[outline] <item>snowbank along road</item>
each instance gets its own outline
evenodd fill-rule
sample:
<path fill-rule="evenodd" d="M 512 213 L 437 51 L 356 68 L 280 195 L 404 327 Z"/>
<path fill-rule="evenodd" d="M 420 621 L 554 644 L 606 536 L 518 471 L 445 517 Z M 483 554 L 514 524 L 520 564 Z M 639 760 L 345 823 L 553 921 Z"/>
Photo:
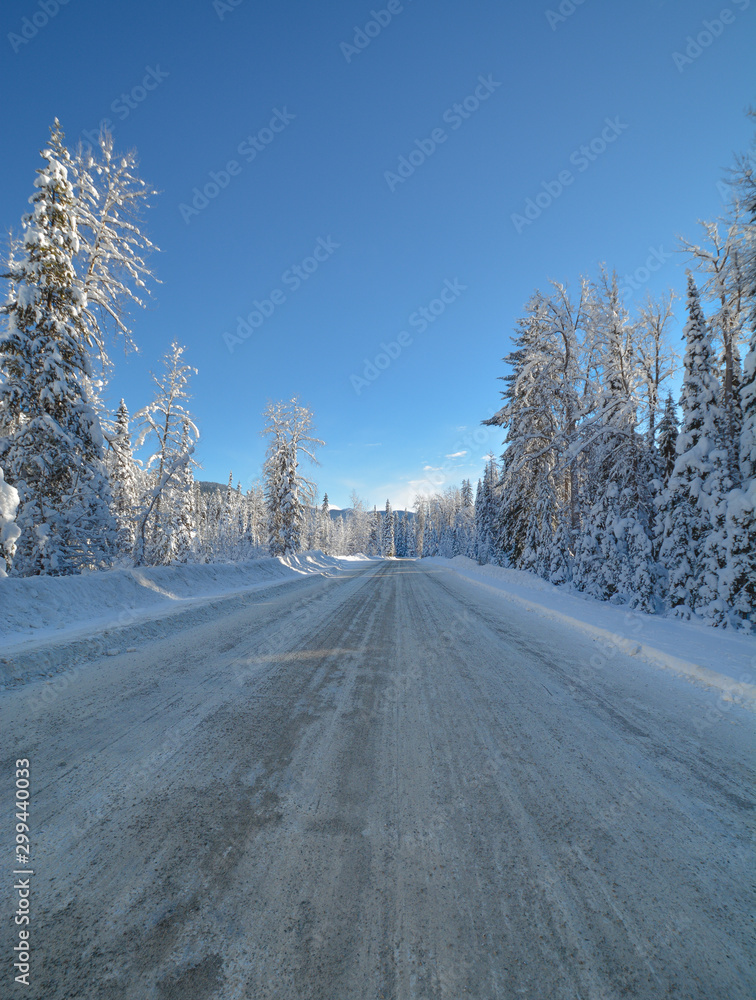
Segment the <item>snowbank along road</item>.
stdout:
<path fill-rule="evenodd" d="M 618 653 L 597 667 L 591 640 L 523 611 L 441 569 L 410 560 L 361 564 L 333 578 L 312 577 L 252 594 L 162 640 L 152 634 L 134 651 L 83 665 L 48 699 L 41 680 L 1 693 L 6 862 L 12 857 L 12 783 L 16 757 L 31 760 L 32 878 L 30 988 L 14 984 L 11 964 L 18 933 L 8 910 L 3 921 L 3 997 L 217 1000 L 387 1000 L 393 998 L 618 1000 L 625 997 L 742 1000 L 752 996 L 751 913 L 752 718 L 743 706 L 712 714 L 712 693 Z"/>

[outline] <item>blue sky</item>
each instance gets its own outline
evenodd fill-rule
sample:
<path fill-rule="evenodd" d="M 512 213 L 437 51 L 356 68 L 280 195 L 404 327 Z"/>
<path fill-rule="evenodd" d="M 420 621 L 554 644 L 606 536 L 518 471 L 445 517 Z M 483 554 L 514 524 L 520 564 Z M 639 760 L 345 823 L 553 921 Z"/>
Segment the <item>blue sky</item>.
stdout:
<path fill-rule="evenodd" d="M 145 231 L 163 251 L 152 260 L 159 279 L 149 309 L 132 317 L 139 356 L 116 350 L 117 370 L 107 394 L 136 410 L 151 397 L 150 373 L 174 337 L 187 347 L 187 360 L 196 366 L 193 407 L 200 429 L 201 478 L 225 481 L 230 469 L 247 486 L 259 475 L 266 445 L 259 434 L 266 400 L 297 396 L 312 406 L 325 446 L 315 478 L 334 504 L 346 506 L 353 487 L 369 504 L 405 506 L 419 490 L 478 477 L 486 451 L 500 452 L 500 435 L 479 425 L 499 404 L 499 378 L 515 320 L 532 291 L 554 277 L 572 286 L 604 260 L 621 275 L 639 275 L 654 250 L 659 265 L 636 294 L 683 288 L 684 258 L 675 251 L 677 234 L 696 235 L 696 220 L 720 213 L 722 173 L 753 140 L 744 111 L 754 100 L 755 3 L 654 0 L 509 4 L 406 1 L 263 5 L 249 0 L 108 4 L 87 0 L 24 0 L 2 8 L 0 218 L 5 229 L 18 229 L 52 119 L 57 115 L 71 144 L 109 118 L 117 149 L 138 148 L 142 176 L 161 192 L 145 220 Z M 247 336 L 234 343 L 239 318 L 252 314 Z"/>

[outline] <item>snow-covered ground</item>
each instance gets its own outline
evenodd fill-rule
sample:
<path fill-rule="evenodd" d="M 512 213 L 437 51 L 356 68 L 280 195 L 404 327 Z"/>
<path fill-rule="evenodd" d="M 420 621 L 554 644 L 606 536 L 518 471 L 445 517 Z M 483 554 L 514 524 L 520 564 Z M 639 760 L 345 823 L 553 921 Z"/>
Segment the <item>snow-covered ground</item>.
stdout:
<path fill-rule="evenodd" d="M 725 697 L 756 705 L 756 639 L 743 633 L 717 629 L 692 621 L 685 622 L 643 614 L 557 587 L 530 573 L 488 565 L 481 566 L 469 558 L 459 556 L 452 559 L 432 558 L 423 562 L 443 567 L 483 587 L 499 591 L 502 597 L 519 605 L 527 611 L 558 621 L 592 636 L 597 642 L 599 656 L 616 649 L 626 654 L 638 656 L 653 664 L 673 671 L 694 681 L 718 689 Z"/>
<path fill-rule="evenodd" d="M 67 577 L 37 577 L 0 580 L 0 647 L 6 657 L 42 643 L 64 641 L 86 632 L 93 632 L 133 625 L 143 620 L 174 613 L 196 604 L 292 580 L 310 574 L 331 575 L 368 557 L 331 557 L 319 552 L 308 552 L 297 556 L 268 558 L 233 564 L 184 565 L 114 570 Z"/>

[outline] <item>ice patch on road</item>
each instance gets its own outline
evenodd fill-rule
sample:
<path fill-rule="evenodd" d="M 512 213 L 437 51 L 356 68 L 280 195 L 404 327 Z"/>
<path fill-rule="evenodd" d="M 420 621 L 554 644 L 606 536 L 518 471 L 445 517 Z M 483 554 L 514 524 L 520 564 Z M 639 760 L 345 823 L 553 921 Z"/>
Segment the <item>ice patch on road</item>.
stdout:
<path fill-rule="evenodd" d="M 721 692 L 726 699 L 756 707 L 756 639 L 744 633 L 717 629 L 692 621 L 686 622 L 656 617 L 609 604 L 553 585 L 529 572 L 488 565 L 479 565 L 468 557 L 458 556 L 451 559 L 433 557 L 423 560 L 423 564 L 435 564 L 467 580 L 495 591 L 529 611 L 560 622 L 590 635 L 605 648 L 613 648 Z"/>

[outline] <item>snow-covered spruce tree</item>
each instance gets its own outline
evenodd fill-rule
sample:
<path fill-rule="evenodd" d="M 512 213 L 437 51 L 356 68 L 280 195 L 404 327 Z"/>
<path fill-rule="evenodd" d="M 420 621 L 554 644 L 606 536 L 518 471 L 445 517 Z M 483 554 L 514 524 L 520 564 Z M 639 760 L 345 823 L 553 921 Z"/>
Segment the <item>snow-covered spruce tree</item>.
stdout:
<path fill-rule="evenodd" d="M 290 482 L 289 473 L 292 463 L 288 450 L 288 442 L 285 437 L 283 425 L 278 419 L 278 414 L 266 410 L 271 441 L 263 472 L 264 477 L 266 505 L 268 513 L 268 548 L 272 556 L 284 555 L 288 552 L 297 552 L 301 525 L 298 508 L 290 504 Z"/>
<path fill-rule="evenodd" d="M 537 291 L 528 303 L 525 316 L 519 320 L 515 349 L 504 361 L 510 366 L 502 409 L 485 423 L 507 427 L 491 558 L 524 569 L 558 577 L 568 574 L 572 541 L 579 525 L 579 458 L 572 453 L 577 440 L 578 422 L 588 383 L 581 369 L 580 336 L 586 322 L 587 284 L 583 281 L 579 301 L 573 301 L 563 285 L 552 283 L 553 293 L 549 299 Z"/>
<path fill-rule="evenodd" d="M 193 478 L 191 472 L 194 462 L 192 457 L 200 433 L 187 406 L 190 397 L 189 382 L 196 369 L 182 361 L 185 348 L 174 341 L 163 360 L 165 371 L 161 376 L 152 375 L 156 390 L 155 399 L 134 416 L 140 427 L 136 447 L 149 446 L 150 453 L 145 463 L 145 492 L 141 498 L 135 549 L 135 564 L 161 565 L 185 558 L 188 541 L 197 528 L 189 523 L 192 508 Z"/>
<path fill-rule="evenodd" d="M 0 578 L 6 577 L 12 566 L 13 558 L 20 531 L 16 522 L 16 515 L 19 503 L 19 496 L 17 490 L 12 486 L 5 482 L 3 471 L 0 467 Z"/>
<path fill-rule="evenodd" d="M 345 528 L 345 534 L 346 554 L 368 553 L 371 543 L 371 516 L 366 509 L 364 501 L 358 495 L 354 489 L 350 496 L 350 511 Z M 373 554 L 380 555 L 380 542 L 378 550 Z"/>
<path fill-rule="evenodd" d="M 14 575 L 70 574 L 107 565 L 113 556 L 116 528 L 111 512 L 111 494 L 105 469 L 101 425 L 85 390 L 91 375 L 83 317 L 87 297 L 73 265 L 79 246 L 70 159 L 63 143 L 63 134 L 56 119 L 48 146 L 41 153 L 46 165 L 37 171 L 31 213 L 25 217 L 23 246 L 5 275 L 11 282 L 10 294 L 1 312 L 8 318 L 6 331 L 0 337 L 0 369 L 4 375 L 0 390 L 0 461 L 7 479 L 19 492 L 18 526 L 21 530 L 13 568 Z"/>
<path fill-rule="evenodd" d="M 461 507 L 461 499 L 459 490 L 453 487 L 447 487 L 443 492 L 434 494 L 429 501 L 433 512 L 432 519 L 436 527 L 438 538 L 438 555 L 445 558 L 451 558 L 457 554 L 455 532 L 455 522 L 457 510 Z"/>
<path fill-rule="evenodd" d="M 473 490 L 469 478 L 467 479 L 463 479 L 461 487 L 461 494 L 462 506 L 468 509 L 472 509 L 474 505 L 474 499 Z"/>
<path fill-rule="evenodd" d="M 581 450 L 586 454 L 589 501 L 576 547 L 573 578 L 575 586 L 601 599 L 614 599 L 646 611 L 656 611 L 654 596 L 657 589 L 658 570 L 653 557 L 652 534 L 653 496 L 649 487 L 655 471 L 648 439 L 637 431 L 638 411 L 641 405 L 641 373 L 633 327 L 620 300 L 616 275 L 609 276 L 602 268 L 599 284 L 592 299 L 590 331 L 592 364 L 599 374 L 592 413 L 580 424 Z"/>
<path fill-rule="evenodd" d="M 395 546 L 395 555 L 398 557 L 404 557 L 406 554 L 406 541 L 404 535 L 404 523 L 403 519 L 398 511 L 394 511 L 393 514 Z"/>
<path fill-rule="evenodd" d="M 329 554 L 331 550 L 330 540 L 331 536 L 331 527 L 330 506 L 327 492 L 324 494 L 322 504 L 320 509 L 319 524 L 319 537 L 318 548 L 325 554 Z"/>
<path fill-rule="evenodd" d="M 658 460 L 658 465 L 663 487 L 666 487 L 673 471 L 676 459 L 676 445 L 679 431 L 677 422 L 676 407 L 671 392 L 669 392 L 666 399 L 663 414 L 658 426 L 656 441 Z"/>
<path fill-rule="evenodd" d="M 321 512 L 314 502 L 305 506 L 304 511 L 304 521 L 303 542 L 305 550 L 312 551 L 320 548 L 321 532 Z M 316 496 L 313 495 L 313 502 Z"/>
<path fill-rule="evenodd" d="M 403 528 L 405 544 L 405 556 L 412 559 L 416 556 L 414 527 L 412 518 L 409 511 L 405 510 L 403 518 Z"/>
<path fill-rule="evenodd" d="M 488 496 L 484 497 L 483 479 L 479 479 L 477 485 L 474 504 L 475 516 L 475 557 L 480 565 L 484 564 L 489 551 L 489 545 L 482 545 L 482 539 L 487 532 L 483 522 L 483 516 L 482 512 L 484 505 L 490 508 L 490 500 Z M 422 548 L 419 553 L 422 554 Z"/>
<path fill-rule="evenodd" d="M 538 528 L 536 509 L 537 497 L 554 464 L 550 446 L 554 437 L 553 410 L 549 396 L 549 368 L 554 360 L 543 298 L 537 293 L 528 303 L 526 316 L 517 321 L 518 332 L 514 340 L 514 350 L 503 359 L 511 371 L 502 378 L 507 387 L 502 393 L 504 406 L 484 424 L 506 427 L 505 451 L 502 457 L 501 502 L 493 517 L 490 541 L 487 545 L 479 525 L 491 516 L 488 509 L 491 488 L 484 478 L 475 507 L 479 530 L 478 562 L 495 561 L 531 569 L 530 555 L 521 563 L 524 549 L 532 554 Z"/>
<path fill-rule="evenodd" d="M 109 475 L 113 504 L 112 510 L 118 529 L 116 549 L 119 555 L 132 556 L 136 539 L 137 519 L 141 494 L 140 473 L 133 456 L 130 428 L 130 420 L 125 401 L 121 398 L 112 430 L 106 433 L 109 450 L 106 456 L 106 463 Z"/>
<path fill-rule="evenodd" d="M 675 405 L 671 392 L 668 392 L 663 413 L 657 429 L 656 446 L 652 453 L 655 470 L 655 475 L 650 484 L 650 490 L 653 497 L 654 509 L 653 522 L 653 536 L 652 540 L 654 555 L 658 562 L 664 531 L 664 525 L 666 513 L 665 507 L 668 497 L 667 487 L 676 461 L 676 444 L 679 432 Z"/>
<path fill-rule="evenodd" d="M 423 536 L 423 555 L 426 557 L 434 557 L 439 555 L 440 529 L 438 522 L 438 511 L 435 505 L 430 500 L 427 506 Z"/>
<path fill-rule="evenodd" d="M 375 557 L 380 556 L 381 548 L 381 526 L 382 522 L 381 515 L 376 506 L 374 506 L 373 510 L 369 516 L 369 530 L 366 554 L 371 557 Z"/>
<path fill-rule="evenodd" d="M 223 495 L 220 490 L 216 489 L 206 493 L 199 492 L 199 502 L 195 501 L 195 508 L 198 512 L 197 528 L 198 544 L 198 556 L 201 561 L 207 563 L 221 560 L 219 534 Z"/>
<path fill-rule="evenodd" d="M 383 558 L 393 558 L 395 554 L 394 521 L 392 509 L 389 500 L 387 499 L 383 517 L 381 539 L 381 554 Z"/>
<path fill-rule="evenodd" d="M 689 255 L 703 279 L 699 294 L 711 304 L 709 319 L 713 345 L 718 349 L 718 416 L 720 421 L 716 445 L 727 453 L 723 478 L 728 478 L 734 486 L 738 481 L 738 447 L 741 421 L 739 385 L 740 377 L 740 350 L 744 335 L 748 300 L 747 275 L 743 265 L 744 206 L 736 198 L 730 204 L 727 216 L 723 219 L 701 222 L 705 237 L 700 245 L 681 239 L 682 247 Z"/>
<path fill-rule="evenodd" d="M 715 376 L 710 332 L 706 323 L 693 277 L 689 273 L 687 299 L 688 319 L 683 334 L 686 344 L 684 360 L 684 377 L 681 400 L 682 426 L 677 440 L 675 465 L 663 499 L 664 521 L 660 560 L 669 573 L 668 591 L 670 608 L 677 617 L 687 618 L 699 607 L 704 571 L 702 556 L 711 523 L 703 487 L 711 471 L 710 452 L 715 448 L 718 431 L 717 410 L 719 386 Z"/>
<path fill-rule="evenodd" d="M 419 494 L 415 496 L 414 504 L 415 516 L 413 525 L 414 531 L 414 547 L 415 555 L 420 558 L 427 554 L 425 551 L 425 530 L 427 518 L 427 503 L 426 499 L 423 495 Z M 478 486 L 480 491 L 480 482 Z"/>
<path fill-rule="evenodd" d="M 743 376 L 740 389 L 742 418 L 742 423 L 739 446 L 739 468 L 742 484 L 747 487 L 756 477 L 756 316 L 754 322 L 754 330 L 751 334 L 749 349 L 743 363 Z"/>
<path fill-rule="evenodd" d="M 288 401 L 269 402 L 264 413 L 266 424 L 262 433 L 270 438 L 264 470 L 265 494 L 268 513 L 269 547 L 271 555 L 288 555 L 301 550 L 305 505 L 314 502 L 315 484 L 301 475 L 299 468 L 302 457 L 318 465 L 313 449 L 325 443 L 314 436 L 313 413 L 295 397 Z"/>
<path fill-rule="evenodd" d="M 179 463 L 175 476 L 168 482 L 166 499 L 173 514 L 170 536 L 166 541 L 161 557 L 162 562 L 187 563 L 196 557 L 196 545 L 197 531 L 194 502 L 194 487 L 195 483 L 191 455 L 194 449 L 194 437 L 190 428 L 185 425 L 181 451 L 188 457 Z"/>
<path fill-rule="evenodd" d="M 267 541 L 267 513 L 265 501 L 264 486 L 259 482 L 255 482 L 246 495 L 248 516 L 247 529 L 248 546 L 251 557 L 258 557 L 264 548 Z"/>
<path fill-rule="evenodd" d="M 752 332 L 748 352 L 744 360 L 740 396 L 742 423 L 739 446 L 739 467 L 741 486 L 728 494 L 726 521 L 727 551 L 726 566 L 723 576 L 723 596 L 735 622 L 752 630 L 756 629 L 756 332 Z"/>
<path fill-rule="evenodd" d="M 218 555 L 221 560 L 230 562 L 240 558 L 240 513 L 239 495 L 233 484 L 233 472 L 230 471 L 227 487 L 223 496 L 218 529 L 219 538 L 218 545 L 219 550 Z"/>
<path fill-rule="evenodd" d="M 462 505 L 456 513 L 454 523 L 454 543 L 455 553 L 470 558 L 475 558 L 475 518 L 473 504 L 467 505 L 463 501 Z"/>
<path fill-rule="evenodd" d="M 475 505 L 475 547 L 477 562 L 481 564 L 493 561 L 494 551 L 494 541 L 496 529 L 496 518 L 498 507 L 497 487 L 499 476 L 499 470 L 494 458 L 490 456 L 485 469 L 483 479 L 479 482 Z"/>

